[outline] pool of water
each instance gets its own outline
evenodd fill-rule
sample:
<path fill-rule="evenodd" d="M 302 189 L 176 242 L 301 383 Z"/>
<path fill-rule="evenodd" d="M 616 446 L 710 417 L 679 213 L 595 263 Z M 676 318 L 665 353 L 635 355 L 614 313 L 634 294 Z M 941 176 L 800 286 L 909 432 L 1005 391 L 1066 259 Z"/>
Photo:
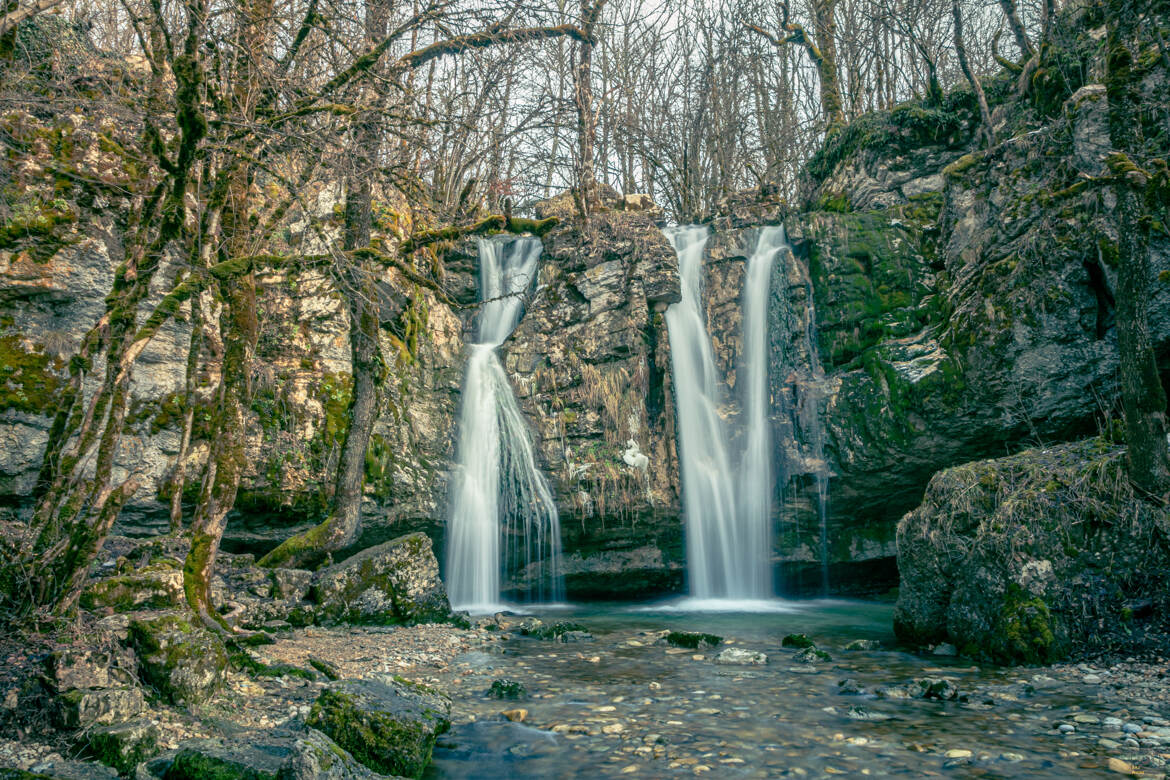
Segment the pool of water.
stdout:
<path fill-rule="evenodd" d="M 1057 681 L 1038 670 L 982 668 L 952 657 L 914 655 L 894 649 L 890 605 L 843 601 L 807 601 L 746 604 L 752 611 L 712 612 L 703 604 L 670 601 L 655 605 L 570 607 L 533 612 L 546 623 L 569 620 L 586 626 L 594 640 L 566 643 L 519 636 L 513 631 L 493 632 L 483 648 L 461 657 L 444 680 L 454 699 L 454 725 L 435 752 L 429 778 L 596 777 L 604 776 L 669 777 L 701 774 L 727 778 L 826 777 L 830 775 L 1028 777 L 1108 776 L 1103 759 L 1055 730 L 1057 723 L 1092 710 L 1092 698 L 1079 685 Z M 925 677 L 949 680 L 966 700 L 942 701 L 900 697 L 908 684 Z M 721 646 L 686 651 L 664 644 L 659 635 L 665 630 L 707 632 L 725 637 Z M 809 665 L 794 660 L 795 651 L 779 645 L 788 633 L 805 633 L 832 656 L 832 660 Z M 728 647 L 766 653 L 766 665 L 720 665 L 713 660 Z M 516 702 L 486 697 L 493 679 L 521 681 L 529 696 Z M 844 646 L 856 639 L 877 640 L 883 649 L 847 652 Z M 865 692 L 844 696 L 838 683 L 848 678 Z M 508 721 L 502 711 L 525 709 L 523 722 Z"/>

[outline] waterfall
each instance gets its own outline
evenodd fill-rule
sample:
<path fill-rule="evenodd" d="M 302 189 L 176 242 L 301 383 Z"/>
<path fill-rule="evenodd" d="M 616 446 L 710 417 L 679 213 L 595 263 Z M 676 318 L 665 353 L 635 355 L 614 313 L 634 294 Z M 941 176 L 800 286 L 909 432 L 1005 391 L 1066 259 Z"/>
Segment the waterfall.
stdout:
<path fill-rule="evenodd" d="M 743 448 L 734 464 L 729 454 L 731 437 L 720 412 L 720 397 L 713 352 L 703 313 L 701 282 L 708 229 L 693 226 L 668 229 L 665 233 L 678 255 L 682 299 L 668 308 L 666 318 L 673 362 L 684 509 L 687 517 L 687 550 L 691 595 L 699 599 L 765 600 L 772 595 L 770 571 L 772 474 L 770 452 L 767 338 L 767 303 L 773 260 L 785 245 L 782 227 L 764 229 L 745 272 L 743 306 L 744 350 L 739 382 L 743 411 Z"/>
<path fill-rule="evenodd" d="M 774 490 L 770 412 L 768 321 L 768 302 L 771 290 L 771 276 L 776 257 L 788 246 L 783 226 L 769 226 L 761 229 L 755 248 L 747 263 L 743 285 L 742 314 L 743 348 L 737 377 L 737 390 L 740 395 L 744 436 L 744 445 L 738 473 L 740 481 L 738 494 L 740 519 L 747 535 L 750 549 L 762 551 L 743 563 L 753 587 L 752 593 L 766 598 L 772 593 L 770 567 L 772 498 Z"/>
<path fill-rule="evenodd" d="M 496 350 L 516 328 L 522 313 L 522 297 L 532 286 L 543 245 L 534 237 L 499 237 L 479 240 L 481 308 L 477 326 L 476 343 L 471 344 L 464 377 L 454 478 L 451 492 L 447 552 L 447 583 L 452 606 L 474 612 L 493 612 L 501 607 L 501 569 L 516 564 L 538 573 L 537 600 L 560 600 L 560 536 L 558 516 L 549 486 L 537 467 L 534 446 Z"/>

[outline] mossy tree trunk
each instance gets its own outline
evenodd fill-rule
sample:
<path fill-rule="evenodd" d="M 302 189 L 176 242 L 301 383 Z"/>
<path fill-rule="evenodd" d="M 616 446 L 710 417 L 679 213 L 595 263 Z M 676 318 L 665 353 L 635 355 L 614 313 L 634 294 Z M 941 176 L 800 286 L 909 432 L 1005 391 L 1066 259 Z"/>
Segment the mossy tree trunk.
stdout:
<path fill-rule="evenodd" d="M 384 368 L 379 345 L 379 317 L 375 267 L 360 255 L 335 269 L 346 298 L 350 329 L 351 367 L 353 383 L 347 426 L 336 473 L 330 515 L 320 525 L 288 539 L 259 561 L 263 566 L 315 567 L 332 553 L 353 544 L 361 530 L 361 505 L 364 493 L 366 457 L 374 425 L 377 420 L 380 382 Z M 376 171 L 382 134 L 381 119 L 385 94 L 376 86 L 379 67 L 373 69 L 374 82 L 364 87 L 366 110 L 355 126 L 352 146 L 354 163 L 347 175 L 343 246 L 347 252 L 370 246 L 373 225 L 373 181 Z M 389 9 L 385 2 L 372 2 L 366 7 L 366 45 L 371 45 L 386 36 Z"/>
<path fill-rule="evenodd" d="M 14 602 L 8 611 L 18 617 L 45 610 L 58 615 L 72 611 L 91 563 L 123 505 L 137 491 L 138 483 L 132 476 L 116 484 L 112 472 L 126 418 L 134 362 L 164 322 L 173 315 L 182 298 L 168 295 L 140 325 L 139 312 L 166 253 L 184 234 L 185 205 L 198 148 L 207 130 L 199 105 L 201 76 L 192 42 L 175 57 L 174 75 L 177 136 L 174 158 L 166 160 L 153 123 L 162 112 L 164 74 L 156 70 L 150 89 L 151 120 L 146 122 L 143 145 L 159 154 L 161 167 L 143 179 L 138 204 L 127 227 L 124 260 L 117 270 L 103 317 L 85 337 L 79 354 L 70 362 L 70 378 L 52 425 L 36 489 L 37 503 L 33 514 L 31 541 L 3 575 L 5 593 L 0 594 Z M 87 399 L 84 387 L 97 357 L 105 355 L 104 379 Z M 207 14 L 191 14 L 190 35 L 194 39 Z"/>
<path fill-rule="evenodd" d="M 257 315 L 256 283 L 250 262 L 245 268 L 219 279 L 218 288 L 222 306 L 220 319 L 223 349 L 220 385 L 216 394 L 212 437 L 199 498 L 191 523 L 192 544 L 183 571 L 185 593 L 189 605 L 209 628 L 224 626 L 211 601 L 210 580 L 229 512 L 233 508 L 246 462 L 247 432 L 244 419 L 252 401 L 251 372 L 259 331 Z M 270 42 L 273 0 L 244 0 L 237 16 L 238 56 L 232 80 L 232 112 L 237 121 L 246 126 L 254 122 L 257 106 L 264 98 L 264 67 Z M 221 236 L 221 262 L 233 261 L 250 256 L 252 248 L 253 166 L 229 153 L 219 180 L 227 185 L 220 220 Z"/>
<path fill-rule="evenodd" d="M 980 132 L 986 149 L 995 144 L 994 132 L 991 115 L 987 99 L 980 80 L 970 62 L 963 32 L 963 14 L 959 0 L 952 0 L 953 33 L 956 51 L 960 66 L 976 97 L 980 112 L 981 122 Z"/>
<path fill-rule="evenodd" d="M 1114 151 L 1108 160 L 1114 177 L 1115 215 L 1117 239 L 1115 247 L 1118 282 L 1116 318 L 1120 364 L 1121 385 L 1131 479 L 1148 494 L 1165 501 L 1170 490 L 1170 453 L 1167 448 L 1166 399 L 1152 345 L 1148 313 L 1150 264 L 1148 239 L 1149 223 L 1143 212 L 1145 194 L 1150 185 L 1148 176 L 1139 166 L 1143 156 L 1144 142 L 1139 107 L 1142 101 L 1140 79 L 1134 68 L 1140 52 L 1139 24 L 1152 5 L 1131 0 L 1106 0 L 1106 84 L 1110 141 Z"/>
<path fill-rule="evenodd" d="M 592 87 L 592 57 L 596 41 L 595 29 L 607 0 L 580 0 L 580 27 L 584 38 L 576 44 L 577 59 L 574 71 L 574 99 L 577 116 L 578 146 L 577 177 L 578 181 L 576 195 L 579 214 L 584 225 L 588 227 L 597 196 L 595 163 L 596 127 L 597 122 Z"/>

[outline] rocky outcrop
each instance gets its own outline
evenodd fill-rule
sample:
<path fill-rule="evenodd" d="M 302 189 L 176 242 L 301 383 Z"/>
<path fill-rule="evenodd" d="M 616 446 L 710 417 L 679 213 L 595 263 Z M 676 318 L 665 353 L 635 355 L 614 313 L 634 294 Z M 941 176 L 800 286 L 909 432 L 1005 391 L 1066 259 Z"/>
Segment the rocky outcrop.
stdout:
<path fill-rule="evenodd" d="M 1170 569 L 1170 512 L 1136 495 L 1128 480 L 1124 449 L 1099 438 L 1051 448 L 1031 450 L 1007 458 L 975 462 L 942 471 L 931 480 L 922 505 L 906 516 L 898 525 L 898 563 L 902 578 L 894 625 L 900 639 L 916 645 L 953 644 L 964 655 L 1000 663 L 1048 663 L 1074 653 L 1126 652 L 1166 646 L 1167 574 Z"/>
<path fill-rule="evenodd" d="M 429 537 L 421 533 L 415 533 L 362 551 L 339 563 L 321 570 L 313 577 L 311 596 L 316 603 L 316 616 L 321 621 L 382 625 L 445 621 L 451 618 L 451 610 Z"/>
<path fill-rule="evenodd" d="M 675 254 L 658 227 L 657 210 L 606 210 L 594 216 L 590 233 L 582 236 L 571 217 L 571 199 L 566 195 L 539 206 L 538 214 L 567 217 L 558 228 L 547 235 L 537 289 L 517 329 L 504 346 L 506 366 L 523 409 L 528 414 L 561 519 L 567 592 L 576 597 L 636 597 L 681 587 L 682 549 L 668 336 L 662 312 L 681 296 Z M 515 583 L 521 590 L 527 585 L 523 571 Z"/>
<path fill-rule="evenodd" d="M 155 616 L 143 616 L 131 622 L 129 628 L 130 643 L 137 653 L 143 678 L 167 701 L 174 704 L 196 705 L 203 702 L 216 693 L 223 684 L 228 663 L 227 653 L 221 640 L 209 630 L 193 623 L 192 615 L 180 613 L 165 613 Z"/>
<path fill-rule="evenodd" d="M 342 681 L 330 684 L 319 696 L 306 720 L 306 725 L 328 736 L 365 766 L 383 774 L 419 777 L 429 761 L 437 737 L 450 728 L 450 701 L 446 696 L 424 686 L 399 679 L 386 678 L 382 680 Z"/>

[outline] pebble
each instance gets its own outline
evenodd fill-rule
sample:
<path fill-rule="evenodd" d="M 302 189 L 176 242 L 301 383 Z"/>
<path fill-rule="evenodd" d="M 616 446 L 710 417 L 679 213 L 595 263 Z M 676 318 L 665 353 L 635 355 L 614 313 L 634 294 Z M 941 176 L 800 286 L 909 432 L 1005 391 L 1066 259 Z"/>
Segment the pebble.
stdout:
<path fill-rule="evenodd" d="M 1121 759 L 1114 757 L 1110 757 L 1107 762 L 1107 766 L 1111 771 L 1122 774 L 1134 774 L 1134 767 L 1129 763 Z"/>
<path fill-rule="evenodd" d="M 1073 719 L 1076 723 L 1085 724 L 1096 724 L 1100 723 L 1100 719 L 1095 716 L 1083 714 L 1077 714 Z"/>
<path fill-rule="evenodd" d="M 1098 675 L 1094 674 L 1087 674 L 1081 680 L 1086 684 L 1098 684 L 1102 682 L 1102 678 Z"/>
<path fill-rule="evenodd" d="M 528 711 L 522 708 L 501 711 L 501 715 L 509 721 L 514 722 L 523 722 L 527 719 Z"/>
<path fill-rule="evenodd" d="M 1130 734 L 1134 734 L 1142 732 L 1142 726 L 1136 723 L 1129 722 L 1123 724 L 1121 728 L 1123 732 Z"/>
<path fill-rule="evenodd" d="M 950 749 L 944 754 L 946 758 L 951 759 L 969 758 L 973 755 L 972 751 L 967 749 Z"/>
<path fill-rule="evenodd" d="M 1070 734 L 1075 732 L 1076 730 L 1075 726 L 1071 724 L 1060 724 L 1057 728 L 1060 733 L 1066 734 Z"/>

